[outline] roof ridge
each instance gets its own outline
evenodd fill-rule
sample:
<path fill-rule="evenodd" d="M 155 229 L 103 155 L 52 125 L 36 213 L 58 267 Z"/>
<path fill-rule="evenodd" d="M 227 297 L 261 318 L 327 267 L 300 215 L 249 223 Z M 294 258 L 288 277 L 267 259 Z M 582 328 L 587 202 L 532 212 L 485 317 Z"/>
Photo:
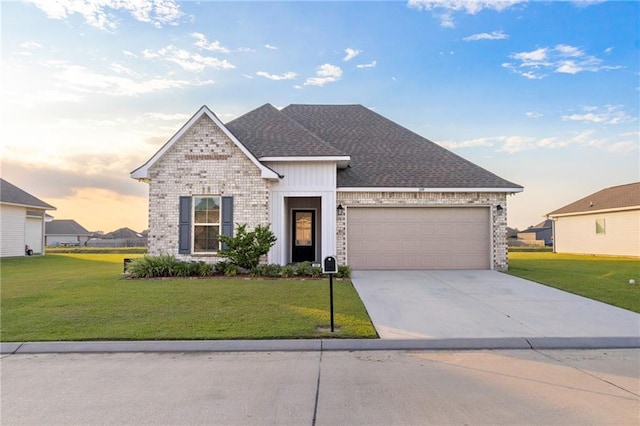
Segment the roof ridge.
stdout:
<path fill-rule="evenodd" d="M 289 121 L 300 128 L 305 132 L 310 135 L 319 142 L 326 147 L 337 151 L 343 155 L 349 155 L 342 150 L 334 146 L 330 143 L 322 138 L 300 123 L 282 111 L 291 105 L 286 106 L 283 110 L 277 110 L 279 114 L 280 114 L 284 117 Z"/>

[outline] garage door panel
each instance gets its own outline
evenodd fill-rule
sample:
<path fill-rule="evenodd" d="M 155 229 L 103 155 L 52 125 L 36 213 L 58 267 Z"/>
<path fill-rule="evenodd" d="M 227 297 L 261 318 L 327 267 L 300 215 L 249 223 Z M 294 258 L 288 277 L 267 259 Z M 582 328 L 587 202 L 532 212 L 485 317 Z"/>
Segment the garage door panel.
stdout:
<path fill-rule="evenodd" d="M 379 208 L 349 208 L 347 221 L 348 262 L 354 269 L 488 269 L 490 261 L 490 233 L 488 208 L 461 208 L 457 207 L 431 208 Z"/>

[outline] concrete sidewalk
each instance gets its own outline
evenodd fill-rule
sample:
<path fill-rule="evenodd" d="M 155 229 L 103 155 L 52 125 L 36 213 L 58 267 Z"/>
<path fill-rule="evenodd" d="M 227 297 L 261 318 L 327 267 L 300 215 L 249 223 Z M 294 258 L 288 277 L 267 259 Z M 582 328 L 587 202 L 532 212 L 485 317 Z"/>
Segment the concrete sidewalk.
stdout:
<path fill-rule="evenodd" d="M 27 354 L 6 356 L 2 359 L 1 416 L 3 425 L 316 425 L 378 425 L 473 424 L 524 425 L 539 424 L 572 425 L 638 424 L 640 393 L 638 350 L 633 349 L 582 351 L 422 351 L 250 352 L 204 353 Z"/>
<path fill-rule="evenodd" d="M 355 271 L 351 279 L 362 300 L 379 335 L 384 339 L 396 339 L 525 338 L 529 343 L 539 338 L 554 338 L 558 341 L 620 337 L 635 339 L 640 338 L 640 314 L 609 305 L 496 271 L 483 270 L 441 271 Z"/>

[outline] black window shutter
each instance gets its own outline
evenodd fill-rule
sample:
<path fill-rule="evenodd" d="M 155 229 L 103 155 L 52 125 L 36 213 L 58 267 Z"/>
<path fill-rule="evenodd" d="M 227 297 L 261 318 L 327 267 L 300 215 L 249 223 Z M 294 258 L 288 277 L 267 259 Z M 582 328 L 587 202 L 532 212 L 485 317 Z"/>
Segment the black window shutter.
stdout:
<path fill-rule="evenodd" d="M 221 234 L 223 235 L 231 237 L 233 236 L 233 224 L 234 226 L 233 217 L 233 196 L 222 196 L 222 211 Z M 226 249 L 226 245 L 222 243 L 222 249 Z"/>
<path fill-rule="evenodd" d="M 191 250 L 191 196 L 180 196 L 179 215 L 179 223 L 178 254 L 189 254 Z"/>

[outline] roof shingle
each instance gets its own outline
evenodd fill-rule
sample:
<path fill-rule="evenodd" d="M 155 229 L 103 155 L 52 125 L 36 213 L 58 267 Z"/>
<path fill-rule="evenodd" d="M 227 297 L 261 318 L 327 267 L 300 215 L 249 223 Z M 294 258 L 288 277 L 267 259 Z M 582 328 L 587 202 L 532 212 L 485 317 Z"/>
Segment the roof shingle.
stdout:
<path fill-rule="evenodd" d="M 60 220 L 55 220 L 45 223 L 45 235 L 91 235 L 91 233 L 78 223 L 74 220 L 66 219 Z"/>
<path fill-rule="evenodd" d="M 349 168 L 339 170 L 337 177 L 338 187 L 396 187 L 419 188 L 495 188 L 521 190 L 521 186 L 503 179 L 361 105 L 310 105 L 292 104 L 279 111 L 269 103 L 226 124 L 227 128 L 257 157 L 294 156 L 350 156 Z"/>
<path fill-rule="evenodd" d="M 31 207 L 49 210 L 55 210 L 55 207 L 54 207 L 21 189 L 5 180 L 0 177 L 0 202 L 28 207 Z"/>
<path fill-rule="evenodd" d="M 343 152 L 328 144 L 288 117 L 270 104 L 266 104 L 224 125 L 258 158 L 265 157 L 297 157 L 320 156 L 346 156 Z"/>
<path fill-rule="evenodd" d="M 548 216 L 552 216 L 576 213 L 633 207 L 636 206 L 640 207 L 640 182 L 637 182 L 603 189 L 562 207 L 547 214 Z"/>

